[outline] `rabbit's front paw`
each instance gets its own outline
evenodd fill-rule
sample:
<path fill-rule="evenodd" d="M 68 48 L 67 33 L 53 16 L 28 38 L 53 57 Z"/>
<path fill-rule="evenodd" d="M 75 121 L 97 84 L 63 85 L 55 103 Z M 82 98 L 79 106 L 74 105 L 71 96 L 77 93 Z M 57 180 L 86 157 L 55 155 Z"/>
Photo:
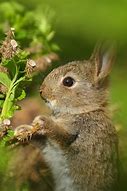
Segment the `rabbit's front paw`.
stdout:
<path fill-rule="evenodd" d="M 24 142 L 30 140 L 31 140 L 31 138 L 34 132 L 34 127 L 30 125 L 21 125 L 17 127 L 14 132 L 14 137 L 19 141 Z"/>
<path fill-rule="evenodd" d="M 21 125 L 16 128 L 14 134 L 14 138 L 18 140 L 20 142 L 26 142 L 30 141 L 33 136 L 36 135 L 45 135 L 47 134 L 50 120 L 49 121 L 48 117 L 44 116 L 37 116 L 34 120 L 31 125 Z"/>
<path fill-rule="evenodd" d="M 50 121 L 48 117 L 41 115 L 42 116 L 37 116 L 33 121 L 32 125 L 34 128 L 35 130 L 36 128 L 37 133 L 42 135 L 46 135 L 48 131 L 50 124 L 49 126 L 50 122 Z"/>

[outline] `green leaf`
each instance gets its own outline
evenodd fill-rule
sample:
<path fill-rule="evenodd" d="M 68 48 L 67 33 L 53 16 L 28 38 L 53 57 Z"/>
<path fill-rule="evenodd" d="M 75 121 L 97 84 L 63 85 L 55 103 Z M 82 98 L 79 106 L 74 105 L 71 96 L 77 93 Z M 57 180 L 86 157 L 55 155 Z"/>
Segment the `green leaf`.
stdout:
<path fill-rule="evenodd" d="M 26 97 L 26 93 L 23 89 L 20 95 L 20 96 L 16 99 L 20 101 L 21 100 L 25 98 Z"/>
<path fill-rule="evenodd" d="M 3 149 L 6 145 L 6 141 L 7 143 L 10 139 L 10 138 L 14 136 L 14 131 L 10 129 L 7 131 L 7 135 L 3 137 L 2 141 L 0 141 L 0 147 L 3 147 Z"/>
<path fill-rule="evenodd" d="M 0 93 L 0 99 L 1 99 L 5 98 L 5 95 Z"/>
<path fill-rule="evenodd" d="M 7 135 L 9 138 L 14 136 L 14 130 L 9 129 L 7 132 Z"/>
<path fill-rule="evenodd" d="M 4 107 L 3 106 L 4 100 L 0 100 L 0 108 Z"/>
<path fill-rule="evenodd" d="M 7 60 L 2 60 L 2 65 L 8 69 L 6 70 L 8 70 L 10 75 L 12 78 L 13 79 L 15 75 L 16 71 L 16 66 L 13 60 L 11 58 L 10 60 L 6 59 Z"/>
<path fill-rule="evenodd" d="M 47 41 L 48 41 L 52 40 L 55 34 L 55 31 L 51 31 L 47 36 Z"/>
<path fill-rule="evenodd" d="M 59 51 L 60 49 L 60 48 L 57 44 L 53 43 L 51 45 L 51 49 L 54 51 Z"/>
<path fill-rule="evenodd" d="M 20 58 L 22 60 L 27 59 L 27 58 L 29 54 L 30 53 L 26 51 L 22 51 L 17 54 L 18 60 Z"/>
<path fill-rule="evenodd" d="M 1 83 L 8 88 L 10 87 L 11 83 L 11 81 L 7 74 L 3 72 L 0 72 L 0 83 Z"/>
<path fill-rule="evenodd" d="M 26 81 L 26 77 L 24 76 L 20 78 L 14 83 L 14 88 L 18 87 L 16 86 L 19 85 L 19 83 Z"/>

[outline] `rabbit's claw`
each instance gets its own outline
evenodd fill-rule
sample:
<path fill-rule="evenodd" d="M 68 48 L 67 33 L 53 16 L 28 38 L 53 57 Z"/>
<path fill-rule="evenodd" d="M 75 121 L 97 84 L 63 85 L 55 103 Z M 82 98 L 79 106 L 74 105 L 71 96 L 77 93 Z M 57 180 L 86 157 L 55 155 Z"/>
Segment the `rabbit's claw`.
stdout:
<path fill-rule="evenodd" d="M 47 120 L 45 119 L 48 119 L 44 116 L 37 116 L 34 120 L 32 124 L 30 125 L 26 125 L 26 124 L 18 126 L 15 130 L 14 133 L 14 137 L 9 141 L 9 145 L 13 144 L 18 145 L 21 143 L 22 144 L 28 143 L 30 140 L 31 142 L 31 140 L 33 136 L 34 135 L 38 134 L 45 135 L 47 130 L 46 131 L 45 125 Z"/>
<path fill-rule="evenodd" d="M 33 126 L 29 125 L 22 125 L 20 126 L 15 129 L 14 136 L 18 141 L 23 142 L 29 142 L 27 141 L 31 140 L 33 133 Z"/>
<path fill-rule="evenodd" d="M 45 135 L 47 131 L 46 127 L 47 125 L 46 126 L 48 119 L 47 121 L 47 117 L 45 116 L 39 116 L 35 117 L 35 119 L 33 121 L 32 126 L 34 127 L 34 131 L 38 132 L 38 134 Z"/>

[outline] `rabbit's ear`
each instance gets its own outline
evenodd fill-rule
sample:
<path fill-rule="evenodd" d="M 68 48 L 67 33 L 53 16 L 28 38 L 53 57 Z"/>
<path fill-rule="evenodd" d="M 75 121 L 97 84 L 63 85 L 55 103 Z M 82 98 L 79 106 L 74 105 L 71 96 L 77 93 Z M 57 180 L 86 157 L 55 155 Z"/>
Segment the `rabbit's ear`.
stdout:
<path fill-rule="evenodd" d="M 114 45 L 109 47 L 110 46 L 106 47 L 108 46 L 104 44 L 98 44 L 95 48 L 93 53 L 91 57 L 91 59 L 95 65 L 95 82 L 103 81 L 109 74 L 111 71 L 112 66 L 114 62 L 115 56 L 115 49 Z"/>

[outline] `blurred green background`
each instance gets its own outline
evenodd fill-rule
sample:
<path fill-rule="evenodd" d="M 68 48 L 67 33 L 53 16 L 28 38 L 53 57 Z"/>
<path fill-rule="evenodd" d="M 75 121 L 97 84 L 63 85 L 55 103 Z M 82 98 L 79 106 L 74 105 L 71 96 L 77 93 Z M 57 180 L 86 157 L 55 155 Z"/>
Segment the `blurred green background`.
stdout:
<path fill-rule="evenodd" d="M 61 49 L 60 53 L 61 59 L 61 64 L 74 60 L 84 59 L 88 59 L 97 41 L 101 39 L 115 40 L 117 43 L 117 56 L 115 65 L 112 73 L 111 90 L 112 102 L 118 104 L 120 109 L 117 120 L 126 128 L 127 126 L 127 72 L 127 1 L 125 0 L 89 0 L 66 0 L 62 1 L 56 0 L 31 0 L 27 1 L 23 0 L 16 0 L 22 3 L 29 9 L 33 9 L 38 5 L 43 8 L 46 5 L 50 7 L 55 13 L 54 26 L 56 32 L 55 39 Z"/>
<path fill-rule="evenodd" d="M 23 3 L 27 8 L 28 10 L 33 9 L 37 6 L 43 7 L 48 6 L 55 14 L 54 25 L 55 33 L 55 40 L 59 46 L 61 50 L 59 53 L 61 58 L 61 64 L 74 60 L 87 59 L 92 52 L 95 45 L 99 40 L 104 39 L 112 40 L 117 42 L 117 56 L 115 65 L 113 69 L 112 75 L 111 88 L 111 98 L 113 103 L 118 105 L 119 110 L 120 110 L 117 114 L 116 120 L 126 129 L 127 125 L 127 0 L 103 0 L 105 1 L 99 0 L 66 0 L 62 1 L 56 0 L 32 0 L 28 1 L 22 0 L 17 0 L 17 2 Z"/>
<path fill-rule="evenodd" d="M 62 1 L 56 0 L 32 0 L 29 1 L 19 0 L 16 1 L 23 3 L 28 9 L 32 9 L 39 5 L 42 9 L 46 4 L 55 12 L 54 27 L 56 32 L 55 39 L 61 49 L 60 53 L 61 59 L 61 64 L 74 60 L 84 59 L 88 59 L 97 41 L 101 39 L 115 40 L 117 43 L 117 56 L 115 65 L 113 70 L 112 77 L 111 93 L 113 103 L 118 104 L 120 109 L 119 116 L 117 119 L 126 129 L 127 125 L 127 74 L 126 76 L 127 70 L 127 1 L 125 0 L 89 0 L 66 0 Z"/>
<path fill-rule="evenodd" d="M 59 53 L 61 60 L 59 64 L 63 64 L 70 61 L 75 60 L 88 59 L 97 41 L 101 39 L 105 39 L 112 40 L 117 42 L 117 55 L 116 62 L 114 66 L 111 78 L 111 94 L 110 94 L 112 106 L 114 108 L 114 122 L 119 130 L 120 144 L 120 153 L 121 158 L 122 178 L 120 186 L 120 190 L 127 190 L 127 139 L 127 0 L 76 0 L 62 0 L 64 1 L 56 0 L 16 0 L 25 6 L 27 10 L 32 10 L 38 6 L 43 9 L 47 5 L 55 14 L 54 21 L 55 39 L 60 48 L 60 52 Z M 0 2 L 5 2 L 1 0 Z"/>

